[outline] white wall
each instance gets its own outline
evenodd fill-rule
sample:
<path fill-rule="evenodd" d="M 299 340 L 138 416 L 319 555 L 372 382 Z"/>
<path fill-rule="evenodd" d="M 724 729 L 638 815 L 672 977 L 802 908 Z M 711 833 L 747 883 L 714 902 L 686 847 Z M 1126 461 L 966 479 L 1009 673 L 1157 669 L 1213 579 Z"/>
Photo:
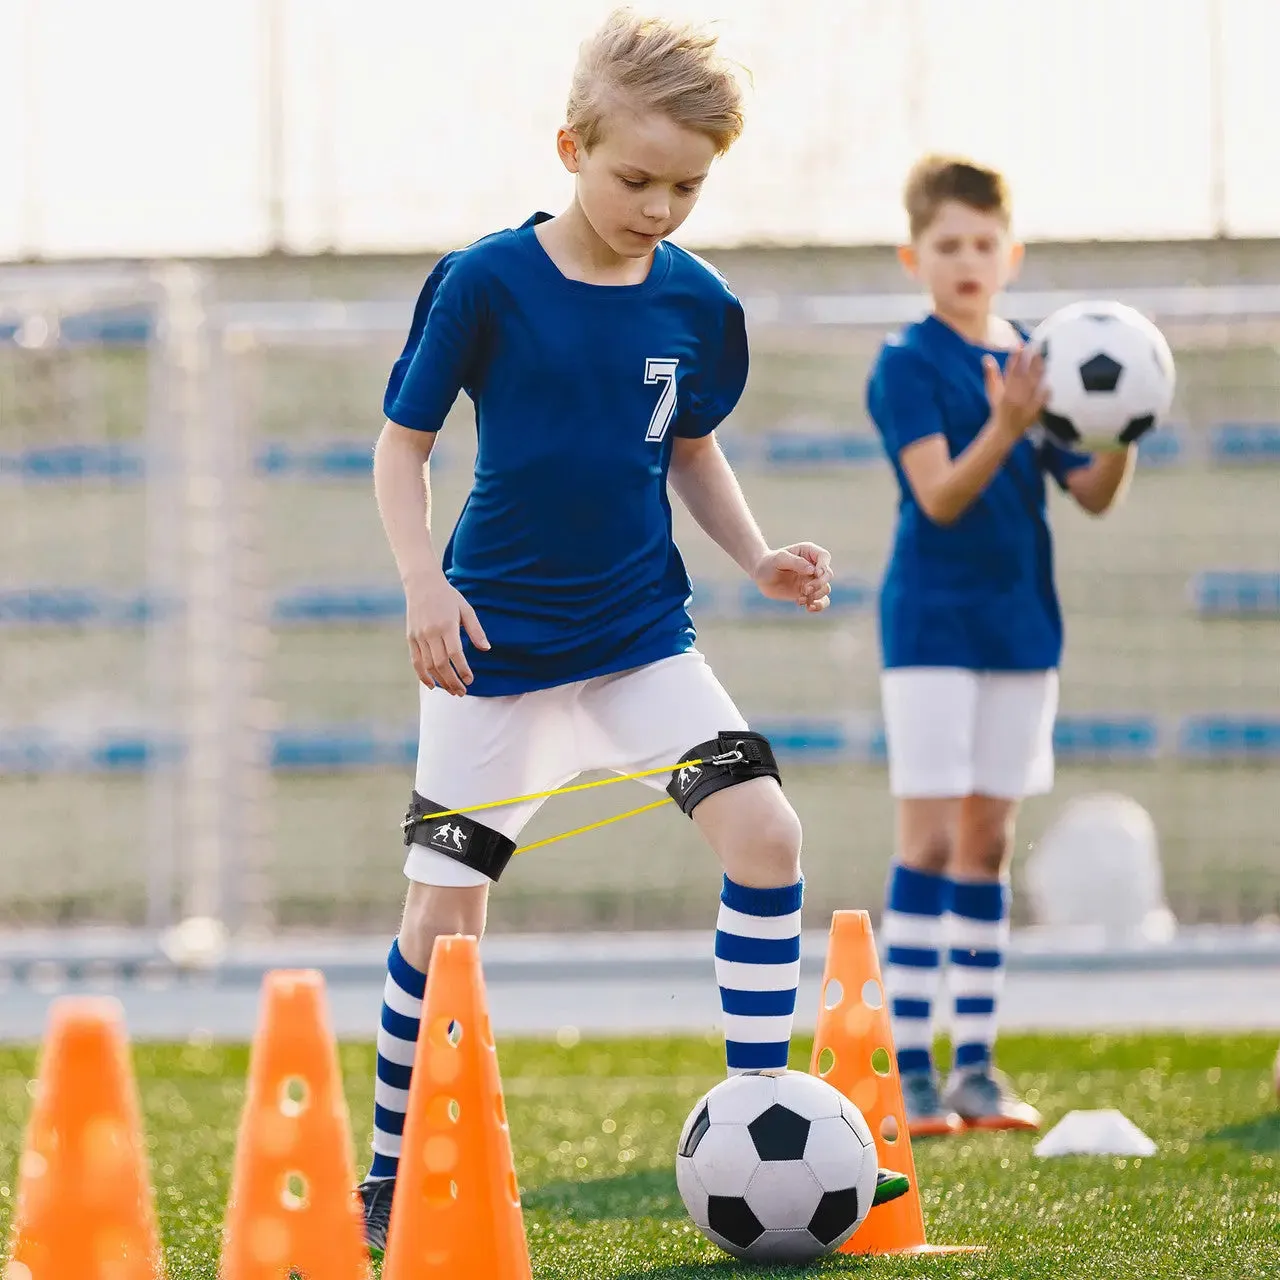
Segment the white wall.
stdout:
<path fill-rule="evenodd" d="M 569 188 L 551 148 L 578 42 L 611 6 L 605 0 L 0 0 L 0 257 L 260 253 L 278 236 L 294 251 L 444 248 L 564 202 Z M 690 0 L 652 8 L 720 19 L 727 49 L 752 69 L 755 85 L 746 135 L 722 166 L 681 238 L 688 244 L 881 242 L 900 236 L 899 188 L 910 159 L 927 147 L 958 148 L 1005 167 L 1014 183 L 1019 230 L 1030 239 L 1280 234 L 1280 80 L 1269 63 L 1280 44 L 1280 3 L 1270 0 Z M 279 146 L 272 146 L 272 85 L 278 87 Z M 274 60 L 268 35 L 273 5 L 282 37 Z"/>

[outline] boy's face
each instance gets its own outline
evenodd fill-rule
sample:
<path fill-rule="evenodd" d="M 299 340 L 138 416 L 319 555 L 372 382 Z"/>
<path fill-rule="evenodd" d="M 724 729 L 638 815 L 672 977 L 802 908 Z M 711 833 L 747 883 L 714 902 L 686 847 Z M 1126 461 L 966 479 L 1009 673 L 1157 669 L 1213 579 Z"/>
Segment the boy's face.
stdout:
<path fill-rule="evenodd" d="M 975 317 L 987 314 L 994 298 L 1014 276 L 1022 258 L 1022 246 L 1014 242 L 1000 215 L 981 211 L 953 200 L 941 205 L 934 219 L 900 255 L 905 268 L 925 285 L 940 313 L 958 317 Z"/>
<path fill-rule="evenodd" d="M 562 129 L 556 143 L 564 166 L 577 176 L 577 199 L 588 221 L 601 240 L 621 258 L 642 258 L 651 253 L 659 241 L 676 231 L 692 211 L 717 151 L 710 137 L 679 125 L 660 113 L 635 114 L 622 108 L 610 115 L 595 146 L 587 153 L 574 130 Z"/>

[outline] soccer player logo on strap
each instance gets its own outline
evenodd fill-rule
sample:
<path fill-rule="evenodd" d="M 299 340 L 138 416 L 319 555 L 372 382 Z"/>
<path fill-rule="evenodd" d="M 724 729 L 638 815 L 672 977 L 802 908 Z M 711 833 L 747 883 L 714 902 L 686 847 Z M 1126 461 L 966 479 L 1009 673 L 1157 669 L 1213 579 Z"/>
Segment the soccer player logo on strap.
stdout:
<path fill-rule="evenodd" d="M 410 885 L 398 938 L 391 948 L 378 1043 L 374 1160 L 362 1192 L 371 1250 L 385 1243 L 429 957 L 438 934 L 482 933 L 488 892 L 515 853 L 518 834 L 548 796 L 588 769 L 634 776 L 670 796 L 699 828 L 724 868 L 714 955 L 730 1072 L 786 1068 L 799 972 L 801 902 L 800 823 L 783 793 L 772 750 L 748 725 L 695 646 L 688 576 L 673 538 L 669 490 L 766 596 L 817 614 L 829 605 L 830 556 L 811 542 L 771 549 L 756 524 L 714 435 L 743 392 L 749 359 L 742 306 L 716 269 L 666 240 L 692 211 L 713 164 L 743 128 L 741 89 L 709 35 L 621 10 L 583 45 L 555 149 L 575 188 L 569 206 L 556 217 L 541 213 L 442 258 L 421 290 L 404 350 L 390 374 L 374 467 L 378 509 L 406 591 L 408 641 L 420 688 L 420 737 L 414 791 L 404 827 Z M 436 437 L 461 390 L 476 406 L 477 452 L 474 485 L 441 556 L 430 537 L 429 460 Z M 904 1191 L 901 1177 L 883 1178 L 880 1200 Z"/>
<path fill-rule="evenodd" d="M 904 193 L 912 238 L 900 252 L 904 266 L 931 294 L 932 312 L 885 342 L 869 378 L 866 403 L 890 458 L 902 499 L 880 601 L 883 703 L 891 789 L 898 802 L 898 848 L 890 873 L 881 937 L 888 947 L 884 975 L 912 1135 L 945 1134 L 965 1127 L 1034 1129 L 1040 1118 L 994 1067 L 993 1054 L 1009 914 L 1008 874 L 1016 810 L 1022 797 L 1050 790 L 1062 631 L 1046 508 L 1046 475 L 1090 513 L 1102 514 L 1120 497 L 1132 473 L 1136 449 L 1092 457 L 1057 446 L 1034 428 L 1044 402 L 1042 361 L 1025 347 L 1026 333 L 992 313 L 993 301 L 1015 272 L 1022 250 L 1010 234 L 1009 196 L 1000 174 L 961 159 L 930 156 L 915 166 Z M 948 979 L 955 1070 L 940 1091 L 932 1060 L 933 1011 L 944 966 Z"/>

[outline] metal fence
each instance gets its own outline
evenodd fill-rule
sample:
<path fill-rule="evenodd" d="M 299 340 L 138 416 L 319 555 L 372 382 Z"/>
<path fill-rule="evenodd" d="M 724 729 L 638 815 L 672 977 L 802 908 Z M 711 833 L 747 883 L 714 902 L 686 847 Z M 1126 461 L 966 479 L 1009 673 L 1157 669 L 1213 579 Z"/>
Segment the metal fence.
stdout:
<path fill-rule="evenodd" d="M 218 302 L 208 271 L 176 265 L 137 275 L 27 277 L 0 298 L 0 703 L 0 925 L 164 925 L 186 914 L 213 914 L 245 929 L 390 927 L 403 889 L 397 826 L 411 786 L 417 693 L 402 641 L 401 596 L 371 496 L 370 465 L 382 384 L 408 321 L 409 302 Z M 1280 842 L 1273 814 L 1280 757 L 1280 288 L 1234 287 L 1113 290 L 1154 314 L 1176 347 L 1181 383 L 1173 423 L 1149 440 L 1127 505 L 1098 523 L 1057 502 L 1053 511 L 1068 632 L 1056 795 L 1028 804 L 1021 835 L 1032 842 L 1066 797 L 1103 789 L 1132 794 L 1156 817 L 1170 903 L 1183 923 L 1257 921 L 1280 910 Z M 784 262 L 760 265 L 747 299 L 755 354 L 751 389 L 721 437 L 771 539 L 813 538 L 833 548 L 839 577 L 832 608 L 820 618 L 793 616 L 756 599 L 679 511 L 677 532 L 693 575 L 701 646 L 746 713 L 773 738 L 806 829 L 806 867 L 813 910 L 876 905 L 893 838 L 877 706 L 874 594 L 893 520 L 893 484 L 861 409 L 865 368 L 884 331 L 920 305 L 901 295 L 792 294 Z M 659 812 L 521 858 L 494 899 L 494 928 L 705 925 L 716 871 L 689 824 Z M 473 430 L 461 403 L 443 434 L 434 466 L 438 532 L 447 530 L 467 489 Z M 630 806 L 629 784 L 547 805 L 528 834 L 531 840 Z M 1032 320 L 1075 294 L 1041 292 L 1012 299 L 1015 312 Z"/>

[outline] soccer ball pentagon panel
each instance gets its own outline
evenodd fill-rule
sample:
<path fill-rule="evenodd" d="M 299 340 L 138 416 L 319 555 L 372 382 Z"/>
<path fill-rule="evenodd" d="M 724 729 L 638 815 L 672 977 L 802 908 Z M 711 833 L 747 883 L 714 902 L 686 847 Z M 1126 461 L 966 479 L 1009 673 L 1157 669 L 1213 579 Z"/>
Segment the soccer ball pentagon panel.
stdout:
<path fill-rule="evenodd" d="M 705 1236 L 731 1255 L 750 1260 L 803 1264 L 834 1251 L 850 1237 L 866 1217 L 874 1195 L 878 1163 L 873 1137 L 860 1111 L 823 1079 L 800 1072 L 777 1074 L 745 1073 L 716 1084 L 693 1108 L 682 1130 L 676 1158 L 677 1185 L 692 1219 Z"/>
<path fill-rule="evenodd" d="M 1030 345 L 1044 356 L 1048 400 L 1040 421 L 1051 438 L 1064 446 L 1089 452 L 1122 449 L 1155 428 L 1170 410 L 1175 388 L 1174 360 L 1168 343 L 1157 326 L 1135 309 L 1116 302 L 1078 302 L 1059 309 L 1042 322 L 1031 335 Z"/>

